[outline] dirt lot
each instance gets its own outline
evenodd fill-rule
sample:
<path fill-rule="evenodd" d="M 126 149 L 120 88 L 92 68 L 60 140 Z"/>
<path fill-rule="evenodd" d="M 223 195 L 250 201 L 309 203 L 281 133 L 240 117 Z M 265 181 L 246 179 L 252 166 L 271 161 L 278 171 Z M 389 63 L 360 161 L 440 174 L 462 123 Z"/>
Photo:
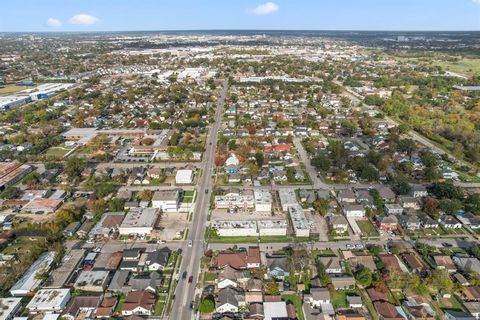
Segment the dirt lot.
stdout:
<path fill-rule="evenodd" d="M 187 213 L 163 213 L 156 227 L 156 228 L 160 230 L 155 230 L 152 236 L 163 240 L 175 240 L 177 233 L 183 231 L 188 227 L 189 223 L 187 220 Z"/>

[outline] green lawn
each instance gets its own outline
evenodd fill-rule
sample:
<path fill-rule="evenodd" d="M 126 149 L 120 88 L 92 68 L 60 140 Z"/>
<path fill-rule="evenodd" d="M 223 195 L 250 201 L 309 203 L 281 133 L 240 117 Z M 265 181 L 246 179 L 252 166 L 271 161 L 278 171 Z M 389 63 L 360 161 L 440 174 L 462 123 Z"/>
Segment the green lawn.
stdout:
<path fill-rule="evenodd" d="M 214 282 L 217 278 L 217 274 L 213 272 L 206 272 L 204 276 L 204 281 L 207 282 Z"/>
<path fill-rule="evenodd" d="M 356 222 L 361 231 L 363 235 L 363 236 L 370 237 L 375 237 L 379 236 L 379 233 L 376 227 L 368 220 L 357 220 Z"/>
<path fill-rule="evenodd" d="M 296 311 L 298 320 L 305 320 L 302 307 L 301 300 L 299 296 L 292 294 L 288 294 L 290 295 L 284 295 L 282 296 L 282 300 L 287 302 L 293 303 L 294 306 Z"/>
<path fill-rule="evenodd" d="M 164 308 L 165 306 L 165 300 L 158 299 L 156 303 L 155 303 L 153 316 L 161 316 Z"/>
<path fill-rule="evenodd" d="M 347 299 L 348 294 L 349 295 L 357 295 L 357 290 L 353 289 L 351 290 L 336 290 L 332 296 L 331 294 L 332 303 L 335 309 L 348 308 L 349 306 Z"/>
<path fill-rule="evenodd" d="M 73 149 L 61 147 L 52 147 L 47 150 L 46 155 L 47 157 L 62 158 L 70 151 Z"/>
<path fill-rule="evenodd" d="M 194 199 L 194 191 L 185 191 L 183 198 L 183 203 L 193 203 Z"/>

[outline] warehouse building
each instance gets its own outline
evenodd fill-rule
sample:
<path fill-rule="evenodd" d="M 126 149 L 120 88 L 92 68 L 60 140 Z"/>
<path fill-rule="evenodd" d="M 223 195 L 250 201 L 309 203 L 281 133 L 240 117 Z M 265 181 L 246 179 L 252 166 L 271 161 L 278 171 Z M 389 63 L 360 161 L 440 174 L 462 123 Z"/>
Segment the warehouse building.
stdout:
<path fill-rule="evenodd" d="M 47 272 L 53 262 L 55 256 L 55 252 L 45 252 L 40 256 L 15 284 L 10 290 L 10 294 L 15 297 L 22 297 L 27 295 L 33 292 L 40 284 L 42 280 L 39 277 L 42 273 Z"/>
<path fill-rule="evenodd" d="M 133 234 L 140 235 L 146 235 L 150 234 L 153 229 L 158 216 L 158 209 L 154 208 L 136 208 L 130 210 L 125 217 L 122 223 L 119 228 L 119 233 L 122 235 L 129 235 Z"/>
<path fill-rule="evenodd" d="M 60 313 L 64 309 L 70 298 L 70 289 L 40 289 L 34 296 L 27 306 L 28 311 L 33 314 L 44 313 Z"/>
<path fill-rule="evenodd" d="M 0 191 L 2 191 L 18 182 L 29 173 L 34 169 L 31 166 L 22 164 L 16 160 L 12 162 L 0 162 Z"/>

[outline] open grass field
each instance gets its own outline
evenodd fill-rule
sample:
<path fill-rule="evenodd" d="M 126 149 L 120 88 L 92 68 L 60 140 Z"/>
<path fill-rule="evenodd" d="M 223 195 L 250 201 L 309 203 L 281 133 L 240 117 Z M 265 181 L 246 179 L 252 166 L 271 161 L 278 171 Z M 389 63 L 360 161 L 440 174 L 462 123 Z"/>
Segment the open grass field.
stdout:
<path fill-rule="evenodd" d="M 70 148 L 56 147 L 51 147 L 51 148 L 47 150 L 46 155 L 52 157 L 58 158 L 62 158 L 71 150 Z"/>
<path fill-rule="evenodd" d="M 0 96 L 4 95 L 8 95 L 22 90 L 25 88 L 23 87 L 17 86 L 14 84 L 9 84 L 7 85 L 1 85 L 0 88 Z"/>
<path fill-rule="evenodd" d="M 461 58 L 459 57 L 458 61 L 449 61 L 433 60 L 430 65 L 438 66 L 442 67 L 443 70 L 448 71 L 470 75 L 476 75 L 480 74 L 480 59 L 468 58 Z"/>
<path fill-rule="evenodd" d="M 357 224 L 361 231 L 363 235 L 363 236 L 370 237 L 374 237 L 379 236 L 379 233 L 376 227 L 368 220 L 356 220 Z"/>

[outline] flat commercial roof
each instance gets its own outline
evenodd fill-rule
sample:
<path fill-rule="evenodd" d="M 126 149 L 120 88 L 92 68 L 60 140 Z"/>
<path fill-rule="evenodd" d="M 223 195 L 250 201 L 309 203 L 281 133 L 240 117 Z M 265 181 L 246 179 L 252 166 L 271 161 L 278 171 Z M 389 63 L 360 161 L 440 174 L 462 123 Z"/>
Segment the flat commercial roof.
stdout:
<path fill-rule="evenodd" d="M 121 228 L 144 227 L 153 227 L 156 220 L 157 219 L 158 209 L 154 208 L 147 208 L 141 209 L 139 208 L 135 210 L 130 210 L 127 214 L 122 223 Z"/>
<path fill-rule="evenodd" d="M 64 286 L 71 274 L 79 264 L 83 258 L 85 253 L 85 249 L 73 249 L 66 253 L 60 266 L 56 269 L 51 272 L 48 280 L 47 281 L 47 285 L 43 286 L 46 288 L 60 288 Z"/>
<path fill-rule="evenodd" d="M 56 254 L 55 252 L 45 252 L 39 257 L 17 282 L 10 290 L 11 296 L 24 296 L 38 287 L 42 280 L 37 278 L 37 274 L 40 274 L 48 269 L 53 262 Z"/>

